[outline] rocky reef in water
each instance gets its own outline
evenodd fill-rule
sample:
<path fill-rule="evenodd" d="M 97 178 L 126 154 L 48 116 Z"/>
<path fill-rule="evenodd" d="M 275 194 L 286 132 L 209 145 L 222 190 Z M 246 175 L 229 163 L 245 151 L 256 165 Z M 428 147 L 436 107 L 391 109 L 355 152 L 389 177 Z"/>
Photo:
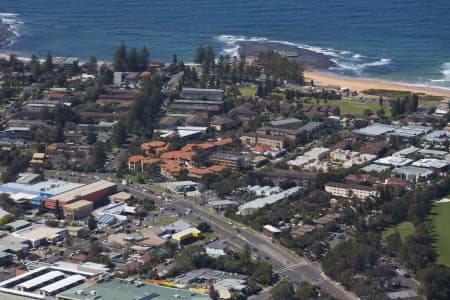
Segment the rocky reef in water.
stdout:
<path fill-rule="evenodd" d="M 240 55 L 244 54 L 248 59 L 256 58 L 260 52 L 272 51 L 276 51 L 285 55 L 291 59 L 302 64 L 307 68 L 318 69 L 327 69 L 336 65 L 332 60 L 330 56 L 294 45 L 292 45 L 280 42 L 266 41 L 239 41 L 238 43 Z"/>
<path fill-rule="evenodd" d="M 12 34 L 12 32 L 10 27 L 7 23 L 6 25 L 0 18 L 0 48 L 6 45 L 10 42 L 10 38 Z"/>

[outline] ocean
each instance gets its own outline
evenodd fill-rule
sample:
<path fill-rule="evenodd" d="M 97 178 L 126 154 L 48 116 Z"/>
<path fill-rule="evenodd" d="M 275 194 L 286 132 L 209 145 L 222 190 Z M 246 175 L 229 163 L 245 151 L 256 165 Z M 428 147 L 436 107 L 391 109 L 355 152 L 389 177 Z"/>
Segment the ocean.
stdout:
<path fill-rule="evenodd" d="M 16 53 L 22 56 L 30 56 L 33 52 L 42 57 L 50 50 L 54 56 L 75 57 L 85 60 L 92 54 L 103 60 L 111 60 L 115 49 L 122 40 L 130 47 L 148 46 L 152 59 L 171 60 L 173 53 L 185 61 L 192 61 L 197 46 L 211 44 L 217 53 L 234 55 L 237 51 L 236 43 L 241 40 L 277 41 L 328 54 L 336 64 L 330 71 L 341 75 L 370 78 L 421 85 L 450 88 L 450 0 L 376 0 L 256 0 L 252 1 L 186 0 L 79 0 L 75 1 L 53 0 L 0 0 L 0 18 L 6 23 L 11 25 L 14 33 L 9 44 L 0 49 L 3 53 Z"/>

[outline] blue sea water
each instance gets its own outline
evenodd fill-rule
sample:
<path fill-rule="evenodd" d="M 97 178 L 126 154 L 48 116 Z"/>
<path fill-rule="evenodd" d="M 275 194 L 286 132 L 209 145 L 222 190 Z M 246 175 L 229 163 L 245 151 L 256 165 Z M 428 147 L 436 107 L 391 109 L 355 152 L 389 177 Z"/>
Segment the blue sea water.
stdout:
<path fill-rule="evenodd" d="M 145 44 L 150 50 L 152 58 L 169 60 L 175 52 L 181 60 L 191 61 L 197 46 L 212 44 L 217 52 L 232 54 L 236 52 L 236 42 L 240 39 L 264 39 L 291 43 L 330 54 L 338 66 L 330 71 L 346 75 L 379 78 L 384 80 L 397 81 L 450 88 L 450 0 L 258 0 L 248 1 L 228 0 L 69 0 L 0 0 L 0 18 L 14 27 L 15 36 L 10 44 L 0 50 L 7 53 L 14 52 L 27 57 L 33 53 L 43 56 L 50 50 L 54 56 L 73 56 L 85 59 L 94 54 L 100 59 L 110 60 L 118 44 L 123 41 L 130 47 L 141 47 Z"/>

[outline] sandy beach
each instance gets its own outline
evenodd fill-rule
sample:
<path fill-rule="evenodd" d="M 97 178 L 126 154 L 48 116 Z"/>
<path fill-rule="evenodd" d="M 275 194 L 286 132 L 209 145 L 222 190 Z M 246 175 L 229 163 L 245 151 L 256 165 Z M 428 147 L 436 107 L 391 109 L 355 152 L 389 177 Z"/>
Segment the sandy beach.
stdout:
<path fill-rule="evenodd" d="M 369 79 L 351 78 L 338 76 L 330 73 L 314 71 L 305 71 L 305 77 L 306 81 L 314 80 L 314 83 L 318 85 L 331 85 L 350 88 L 349 89 L 361 92 L 368 89 L 381 89 L 401 91 L 410 91 L 416 93 L 422 93 L 432 95 L 450 97 L 450 90 L 427 87 L 418 87 L 416 86 L 398 83 L 393 83 L 380 81 Z"/>

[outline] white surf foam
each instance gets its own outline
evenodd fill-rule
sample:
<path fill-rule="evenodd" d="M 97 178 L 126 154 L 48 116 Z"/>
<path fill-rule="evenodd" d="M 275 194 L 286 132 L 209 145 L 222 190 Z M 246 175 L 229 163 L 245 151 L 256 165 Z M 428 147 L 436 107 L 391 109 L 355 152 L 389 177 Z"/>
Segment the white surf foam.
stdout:
<path fill-rule="evenodd" d="M 440 83 L 446 83 L 450 82 L 450 62 L 442 64 L 440 71 L 441 75 L 441 78 L 437 79 L 434 79 L 430 80 L 431 82 Z"/>
<path fill-rule="evenodd" d="M 8 41 L 10 45 L 15 42 L 17 38 L 21 37 L 21 28 L 24 23 L 20 18 L 19 14 L 13 13 L 3 12 L 5 13 L 0 13 L 0 19 L 4 24 L 8 26 L 11 33 L 11 36 Z"/>
<path fill-rule="evenodd" d="M 229 57 L 239 56 L 239 42 L 251 41 L 260 42 L 269 42 L 292 46 L 318 53 L 323 54 L 329 57 L 331 61 L 335 63 L 336 67 L 332 68 L 333 70 L 352 71 L 357 75 L 361 75 L 366 69 L 373 67 L 377 67 L 390 64 L 392 59 L 386 58 L 382 58 L 374 60 L 369 60 L 364 54 L 356 53 L 346 50 L 338 50 L 330 48 L 325 48 L 304 44 L 294 43 L 286 41 L 270 40 L 266 38 L 256 37 L 250 37 L 230 35 L 222 35 L 215 38 L 220 42 L 225 44 L 226 46 L 222 49 L 221 54 L 231 56 Z"/>

